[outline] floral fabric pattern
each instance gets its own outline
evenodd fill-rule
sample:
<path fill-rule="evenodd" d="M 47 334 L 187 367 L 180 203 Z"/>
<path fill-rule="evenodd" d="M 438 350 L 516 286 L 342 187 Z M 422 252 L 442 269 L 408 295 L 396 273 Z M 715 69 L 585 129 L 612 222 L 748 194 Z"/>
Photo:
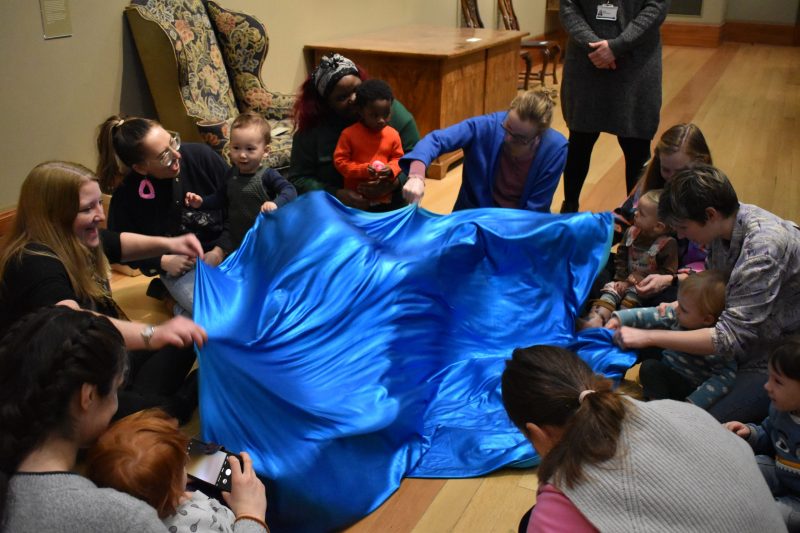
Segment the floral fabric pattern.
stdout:
<path fill-rule="evenodd" d="M 189 115 L 194 118 L 199 132 L 204 141 L 228 161 L 230 124 L 240 111 L 252 111 L 266 116 L 275 132 L 287 131 L 273 137 L 267 162 L 273 168 L 287 167 L 290 159 L 293 125 L 291 118 L 295 96 L 267 91 L 259 76 L 268 51 L 269 40 L 263 25 L 255 18 L 245 14 L 226 10 L 211 1 L 191 0 L 133 0 L 130 9 L 135 9 L 141 16 L 158 24 L 170 39 L 177 59 L 181 95 Z"/>
<path fill-rule="evenodd" d="M 136 9 L 141 16 L 158 24 L 172 42 L 178 65 L 178 75 L 181 95 L 189 115 L 202 120 L 221 120 L 237 114 L 238 110 L 222 56 L 204 5 L 200 0 L 134 0 L 130 9 Z"/>

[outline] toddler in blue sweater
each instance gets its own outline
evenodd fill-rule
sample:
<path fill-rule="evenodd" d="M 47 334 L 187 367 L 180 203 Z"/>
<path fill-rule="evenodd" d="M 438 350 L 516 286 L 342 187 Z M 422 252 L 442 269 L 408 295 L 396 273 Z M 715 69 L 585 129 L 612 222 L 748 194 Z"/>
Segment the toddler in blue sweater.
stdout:
<path fill-rule="evenodd" d="M 747 440 L 755 452 L 758 465 L 768 484 L 790 531 L 800 531 L 800 336 L 795 335 L 784 340 L 780 346 L 771 353 L 769 361 L 769 377 L 765 387 L 771 401 L 768 417 L 759 425 L 731 421 L 724 424 L 726 428 Z"/>
<path fill-rule="evenodd" d="M 649 399 L 669 399 L 681 401 L 686 400 L 706 410 L 728 393 L 736 378 L 737 365 L 734 359 L 713 354 L 707 355 L 696 355 L 667 349 L 662 352 L 662 359 L 648 359 L 642 362 L 639 377 L 645 397 Z M 639 308 L 616 311 L 605 326 L 613 330 L 623 326 L 647 329 L 693 330 L 713 326 L 725 307 L 726 279 L 723 273 L 717 270 L 707 270 L 688 277 L 679 285 L 677 305 L 666 306 L 663 311 L 657 307 Z"/>

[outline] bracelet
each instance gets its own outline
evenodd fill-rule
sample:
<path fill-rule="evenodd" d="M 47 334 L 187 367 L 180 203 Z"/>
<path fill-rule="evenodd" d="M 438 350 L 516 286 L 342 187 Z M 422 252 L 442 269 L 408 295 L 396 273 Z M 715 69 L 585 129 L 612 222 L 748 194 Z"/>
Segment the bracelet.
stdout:
<path fill-rule="evenodd" d="M 255 522 L 262 526 L 268 533 L 270 531 L 265 521 L 255 516 L 243 514 L 236 517 L 233 524 L 241 520 L 250 520 Z"/>

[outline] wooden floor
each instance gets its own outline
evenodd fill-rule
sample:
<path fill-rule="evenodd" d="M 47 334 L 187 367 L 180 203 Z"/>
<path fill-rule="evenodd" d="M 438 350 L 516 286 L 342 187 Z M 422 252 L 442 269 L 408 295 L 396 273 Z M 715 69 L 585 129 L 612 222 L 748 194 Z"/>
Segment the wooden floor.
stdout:
<path fill-rule="evenodd" d="M 676 123 L 690 121 L 697 123 L 706 135 L 715 163 L 730 176 L 742 201 L 757 204 L 786 218 L 800 221 L 800 48 L 734 44 L 727 44 L 717 48 L 666 47 L 664 51 L 664 94 L 660 132 Z M 534 503 L 537 480 L 534 471 L 505 470 L 482 478 L 454 480 L 405 479 L 396 493 L 375 512 L 347 530 L 352 533 L 377 532 L 515 532 L 520 516 Z M 624 168 L 621 151 L 614 138 L 603 134 L 596 145 L 591 167 L 581 199 L 581 209 L 595 211 L 613 209 L 624 199 Z M 145 316 L 154 321 L 166 316 L 159 303 L 144 296 L 144 279 L 117 277 L 113 281 L 115 298 L 132 319 Z M 428 181 L 423 207 L 439 213 L 450 213 L 460 182 L 461 172 L 458 166 L 441 181 Z M 567 132 L 559 109 L 554 116 L 553 127 L 563 133 Z M 557 210 L 563 198 L 560 186 L 553 201 L 553 211 Z M 196 416 L 189 428 L 196 431 L 198 423 Z"/>

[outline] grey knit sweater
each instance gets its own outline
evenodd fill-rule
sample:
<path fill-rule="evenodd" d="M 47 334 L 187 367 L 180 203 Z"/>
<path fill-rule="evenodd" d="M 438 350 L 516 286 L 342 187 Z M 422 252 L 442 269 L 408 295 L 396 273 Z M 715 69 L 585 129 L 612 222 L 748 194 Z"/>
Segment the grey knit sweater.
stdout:
<path fill-rule="evenodd" d="M 163 533 L 168 530 L 158 518 L 155 510 L 145 503 L 129 495 L 110 489 L 97 487 L 89 480 L 73 473 L 60 472 L 36 474 L 18 474 L 11 477 L 6 505 L 6 521 L 3 533 L 35 532 L 62 533 Z"/>
<path fill-rule="evenodd" d="M 757 466 L 751 449 L 745 441 L 725 429 L 708 413 L 691 404 L 666 400 L 645 403 L 629 400 L 629 409 L 619 443 L 617 456 L 610 461 L 585 468 L 587 479 L 574 488 L 559 487 L 592 524 L 602 532 L 672 532 L 769 533 L 787 531 L 771 494 Z"/>
<path fill-rule="evenodd" d="M 616 21 L 597 20 L 597 5 L 606 4 L 606 0 L 560 0 L 560 20 L 569 37 L 565 54 L 561 95 L 564 118 L 570 130 L 584 132 L 607 132 L 618 136 L 652 139 L 658 127 L 662 96 L 662 73 L 660 27 L 666 17 L 669 1 L 665 0 L 617 0 L 612 3 L 618 8 Z M 595 68 L 588 56 L 592 50 L 588 43 L 607 40 L 616 60 L 616 70 Z"/>

